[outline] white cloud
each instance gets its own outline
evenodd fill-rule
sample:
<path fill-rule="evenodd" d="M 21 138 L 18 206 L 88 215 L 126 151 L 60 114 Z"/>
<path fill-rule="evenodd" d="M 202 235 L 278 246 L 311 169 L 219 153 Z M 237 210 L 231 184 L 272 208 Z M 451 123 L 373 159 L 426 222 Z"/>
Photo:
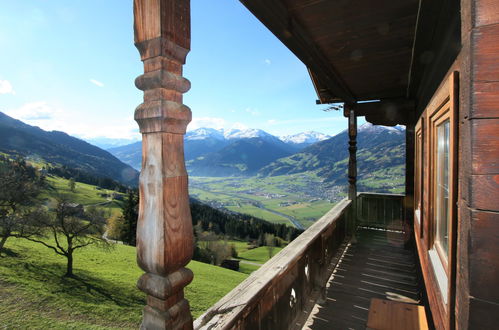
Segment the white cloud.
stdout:
<path fill-rule="evenodd" d="M 10 94 L 14 95 L 15 93 L 11 84 L 8 80 L 0 80 L 0 94 Z"/>
<path fill-rule="evenodd" d="M 24 105 L 17 109 L 9 110 L 5 111 L 8 115 L 24 121 L 44 120 L 53 119 L 58 110 L 57 110 L 50 106 L 44 101 L 39 101 L 37 102 L 33 102 L 24 104 Z"/>
<path fill-rule="evenodd" d="M 139 139 L 141 136 L 139 132 L 138 124 L 133 120 L 127 121 L 122 119 L 121 124 L 111 125 L 100 125 L 97 123 L 87 123 L 71 127 L 71 129 L 66 133 L 73 135 L 86 139 L 99 138 L 121 139 L 125 139 L 134 140 Z"/>
<path fill-rule="evenodd" d="M 272 63 L 270 59 L 265 59 L 264 62 L 266 65 L 271 65 Z"/>
<path fill-rule="evenodd" d="M 245 111 L 246 112 L 252 115 L 252 116 L 256 116 L 260 115 L 260 112 L 257 110 L 250 108 L 246 108 Z"/>
<path fill-rule="evenodd" d="M 104 87 L 104 83 L 103 83 L 99 81 L 94 79 L 90 79 L 89 81 L 95 85 L 99 87 Z"/>
<path fill-rule="evenodd" d="M 227 124 L 227 123 L 224 118 L 210 117 L 194 117 L 191 122 L 188 126 L 187 130 L 194 130 L 200 128 L 212 128 L 219 129 L 224 128 Z"/>
<path fill-rule="evenodd" d="M 19 108 L 5 111 L 7 114 L 28 124 L 33 126 L 37 126 L 48 131 L 62 131 L 74 136 L 86 139 L 102 137 L 117 139 L 135 139 L 140 138 L 138 126 L 136 122 L 131 117 L 114 119 L 112 125 L 107 124 L 111 121 L 102 119 L 92 120 L 87 117 L 79 118 L 80 114 L 76 114 L 69 110 L 56 108 L 44 101 L 38 101 L 25 104 Z"/>

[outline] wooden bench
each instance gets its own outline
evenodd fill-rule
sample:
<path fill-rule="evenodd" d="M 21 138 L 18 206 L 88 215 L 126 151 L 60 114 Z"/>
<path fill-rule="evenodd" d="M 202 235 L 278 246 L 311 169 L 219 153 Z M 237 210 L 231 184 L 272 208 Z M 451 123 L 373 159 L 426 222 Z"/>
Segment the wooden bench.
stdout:
<path fill-rule="evenodd" d="M 422 329 L 427 330 L 428 326 L 424 306 L 417 305 L 373 298 L 371 300 L 367 325 L 367 329 L 378 330 L 417 330 Z"/>

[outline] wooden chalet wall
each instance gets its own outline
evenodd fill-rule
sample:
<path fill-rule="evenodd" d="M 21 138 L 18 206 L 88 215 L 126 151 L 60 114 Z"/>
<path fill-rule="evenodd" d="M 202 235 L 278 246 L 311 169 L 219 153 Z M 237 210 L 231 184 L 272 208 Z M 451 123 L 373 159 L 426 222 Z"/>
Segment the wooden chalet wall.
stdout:
<path fill-rule="evenodd" d="M 461 11 L 450 11 L 455 16 L 460 17 L 460 23 L 451 17 L 435 33 L 433 44 L 427 39 L 422 41 L 430 49 L 434 50 L 435 62 L 425 67 L 414 65 L 415 75 L 411 89 L 413 97 L 417 100 L 416 112 L 423 128 L 423 219 L 421 228 L 415 223 L 415 235 L 433 320 L 437 329 L 494 329 L 499 325 L 499 93 L 499 0 L 460 0 Z M 434 170 L 430 162 L 427 113 L 422 111 L 430 107 L 435 98 L 431 99 L 437 89 L 448 88 L 449 82 L 456 86 L 457 116 L 455 120 L 457 137 L 456 142 L 457 163 L 453 164 L 457 171 L 454 230 L 451 236 L 452 262 L 449 278 L 450 291 L 448 304 L 443 302 L 428 253 L 431 218 L 431 209 L 429 191 L 431 176 Z M 424 52 L 424 45 L 416 45 L 416 52 Z M 438 17 L 426 16 L 425 21 L 437 21 Z M 456 26 L 461 32 L 460 36 L 455 36 Z M 456 45 L 457 40 L 461 44 L 457 52 Z"/>
<path fill-rule="evenodd" d="M 456 317 L 456 329 L 488 329 L 497 328 L 499 323 L 499 99 L 499 0 L 461 0 L 462 22 L 462 59 L 460 100 L 459 179 L 457 264 Z"/>

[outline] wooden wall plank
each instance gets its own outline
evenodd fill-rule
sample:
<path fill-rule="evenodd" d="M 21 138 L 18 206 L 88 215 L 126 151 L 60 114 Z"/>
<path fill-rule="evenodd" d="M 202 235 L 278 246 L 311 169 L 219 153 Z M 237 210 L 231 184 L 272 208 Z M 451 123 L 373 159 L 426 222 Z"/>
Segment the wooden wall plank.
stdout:
<path fill-rule="evenodd" d="M 467 328 L 469 312 L 469 256 L 471 211 L 469 209 L 466 201 L 462 199 L 458 201 L 458 237 L 456 249 L 457 249 L 456 280 L 456 294 L 455 319 L 456 329 Z"/>
<path fill-rule="evenodd" d="M 470 270 L 470 295 L 483 300 L 494 301 L 499 297 L 499 286 L 492 283 L 497 283 L 499 276 L 499 258 L 497 257 L 499 249 L 499 212 L 494 212 L 472 211 L 471 232 L 471 252 L 469 260 Z"/>
<path fill-rule="evenodd" d="M 491 175 L 471 175 L 471 195 L 472 193 L 471 208 L 483 210 L 499 210 L 499 174 L 495 174 Z"/>
<path fill-rule="evenodd" d="M 499 24 L 489 25 L 475 28 L 472 33 L 472 43 L 474 47 L 472 47 L 473 55 L 472 67 L 473 73 L 473 82 L 480 81 L 490 82 L 495 81 L 499 81 Z"/>
<path fill-rule="evenodd" d="M 473 143 L 472 150 L 473 174 L 499 174 L 499 118 L 497 119 L 480 119 L 471 121 L 472 129 L 472 139 Z"/>
<path fill-rule="evenodd" d="M 481 118 L 499 118 L 499 82 L 476 82 L 474 85 L 473 97 L 474 103 L 473 102 L 472 112 L 470 116 L 474 119 Z"/>
<path fill-rule="evenodd" d="M 497 329 L 497 325 L 499 324 L 499 304 L 476 299 L 472 297 L 470 301 L 469 307 L 470 311 L 468 329 Z"/>
<path fill-rule="evenodd" d="M 475 9 L 475 26 L 480 26 L 487 25 L 495 23 L 499 21 L 499 0 L 476 0 Z"/>

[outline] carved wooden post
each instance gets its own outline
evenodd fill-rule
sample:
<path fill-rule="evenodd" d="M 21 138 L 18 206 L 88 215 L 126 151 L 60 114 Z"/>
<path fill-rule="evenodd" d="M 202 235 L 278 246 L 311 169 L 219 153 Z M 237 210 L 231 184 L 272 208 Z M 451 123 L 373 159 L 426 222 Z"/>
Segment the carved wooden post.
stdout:
<path fill-rule="evenodd" d="M 182 76 L 182 67 L 190 47 L 190 0 L 134 0 L 134 22 L 135 44 L 139 51 L 144 65 L 144 74 L 138 77 L 135 82 L 138 89 L 144 90 L 144 102 L 135 110 L 135 119 L 138 123 L 142 134 L 143 154 L 140 182 L 140 195 L 139 218 L 137 229 L 137 260 L 140 267 L 146 272 L 138 281 L 138 288 L 147 294 L 147 304 L 143 312 L 142 329 L 192 329 L 192 320 L 188 301 L 184 299 L 183 288 L 193 280 L 193 273 L 184 266 L 192 259 L 193 247 L 193 236 L 188 193 L 188 182 L 183 153 L 183 135 L 191 118 L 191 110 L 182 103 L 182 94 L 189 90 L 190 82 Z"/>
<path fill-rule="evenodd" d="M 355 239 L 356 224 L 357 212 L 357 188 L 356 184 L 357 176 L 357 161 L 356 159 L 357 143 L 356 139 L 357 135 L 357 118 L 354 110 L 351 106 L 348 110 L 348 124 L 349 146 L 349 156 L 348 179 L 349 185 L 348 196 L 352 201 L 352 214 L 350 222 L 351 222 L 351 233 L 354 241 Z"/>

